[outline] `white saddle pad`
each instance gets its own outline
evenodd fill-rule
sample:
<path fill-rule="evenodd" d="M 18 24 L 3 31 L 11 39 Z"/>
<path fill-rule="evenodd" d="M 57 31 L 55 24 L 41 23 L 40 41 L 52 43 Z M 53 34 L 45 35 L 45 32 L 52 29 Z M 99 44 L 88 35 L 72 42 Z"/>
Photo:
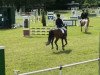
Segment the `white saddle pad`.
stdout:
<path fill-rule="evenodd" d="M 65 29 L 66 32 L 66 28 L 62 27 L 63 28 L 59 28 L 62 32 L 63 34 Z"/>
<path fill-rule="evenodd" d="M 60 28 L 60 29 L 62 32 L 63 33 L 64 33 L 64 29 Z"/>

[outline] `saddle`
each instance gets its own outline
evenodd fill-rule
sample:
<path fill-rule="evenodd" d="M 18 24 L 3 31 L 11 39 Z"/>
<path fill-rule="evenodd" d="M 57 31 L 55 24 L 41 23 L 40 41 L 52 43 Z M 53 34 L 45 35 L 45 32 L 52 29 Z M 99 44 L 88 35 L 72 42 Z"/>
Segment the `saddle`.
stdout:
<path fill-rule="evenodd" d="M 65 27 L 61 27 L 63 28 L 55 28 L 52 30 L 60 29 L 63 34 L 65 34 L 67 30 Z"/>

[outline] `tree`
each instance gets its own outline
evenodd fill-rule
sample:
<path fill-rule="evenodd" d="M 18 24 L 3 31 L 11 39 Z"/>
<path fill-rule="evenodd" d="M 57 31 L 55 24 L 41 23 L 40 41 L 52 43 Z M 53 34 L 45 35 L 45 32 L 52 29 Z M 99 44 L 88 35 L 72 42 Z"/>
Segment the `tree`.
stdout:
<path fill-rule="evenodd" d="M 46 11 L 42 10 L 42 22 L 43 26 L 46 26 L 46 21 L 45 12 Z"/>
<path fill-rule="evenodd" d="M 98 0 L 85 0 L 83 4 L 85 6 L 91 7 L 92 6 L 97 6 Z"/>
<path fill-rule="evenodd" d="M 71 1 L 76 1 L 74 2 L 81 4 L 79 5 L 91 6 L 96 5 L 100 5 L 100 0 L 0 0 L 0 6 L 10 6 L 8 5 L 13 6 L 14 6 L 19 9 L 20 8 L 23 6 L 25 6 L 25 8 L 28 8 L 26 9 L 34 7 L 33 8 L 35 7 L 33 6 L 40 7 L 44 5 L 46 8 L 47 6 L 52 7 L 56 6 L 60 7 L 60 5 L 62 9 L 63 7 L 61 6 L 65 6 L 63 5 L 73 2 Z M 56 8 L 57 8 L 58 7 L 56 7 Z"/>

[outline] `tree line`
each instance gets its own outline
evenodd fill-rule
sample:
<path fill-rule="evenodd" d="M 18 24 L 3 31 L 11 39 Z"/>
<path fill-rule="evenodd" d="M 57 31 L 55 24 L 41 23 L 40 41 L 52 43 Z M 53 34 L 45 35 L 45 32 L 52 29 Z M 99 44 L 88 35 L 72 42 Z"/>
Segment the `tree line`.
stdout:
<path fill-rule="evenodd" d="M 67 4 L 72 2 L 73 1 L 77 3 L 79 3 L 79 5 L 80 7 L 85 6 L 91 7 L 94 6 L 100 6 L 100 0 L 0 0 L 0 6 L 13 6 L 17 8 L 18 9 L 23 8 L 21 7 L 25 7 L 27 9 L 41 8 L 49 9 L 50 7 L 52 9 L 54 6 L 56 10 L 58 8 L 61 7 L 62 8 L 66 6 L 67 8 Z"/>

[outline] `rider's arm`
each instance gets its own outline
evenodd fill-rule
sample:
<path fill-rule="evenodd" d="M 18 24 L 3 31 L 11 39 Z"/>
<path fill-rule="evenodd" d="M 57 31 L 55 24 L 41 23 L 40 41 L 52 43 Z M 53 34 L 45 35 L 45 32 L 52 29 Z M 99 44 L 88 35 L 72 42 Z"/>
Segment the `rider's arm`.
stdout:
<path fill-rule="evenodd" d="M 64 24 L 62 20 L 61 19 L 61 24 L 63 28 L 64 26 Z"/>
<path fill-rule="evenodd" d="M 81 15 L 81 20 L 83 16 L 83 12 Z"/>

